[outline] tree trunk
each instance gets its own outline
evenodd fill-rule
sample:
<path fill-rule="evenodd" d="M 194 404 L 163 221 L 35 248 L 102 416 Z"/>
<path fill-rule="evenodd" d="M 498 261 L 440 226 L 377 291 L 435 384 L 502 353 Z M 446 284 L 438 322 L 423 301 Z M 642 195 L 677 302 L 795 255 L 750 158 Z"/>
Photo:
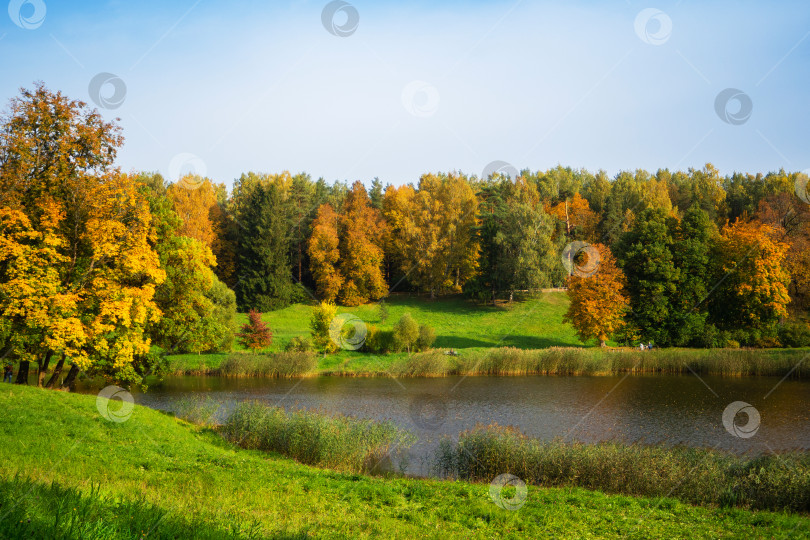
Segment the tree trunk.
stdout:
<path fill-rule="evenodd" d="M 56 366 L 52 375 L 48 381 L 45 387 L 48 388 L 52 388 L 60 375 L 63 369 L 65 358 L 64 352 L 61 357 Z"/>
<path fill-rule="evenodd" d="M 15 381 L 16 384 L 28 384 L 29 368 L 30 364 L 29 361 L 20 361 L 17 375 Z"/>
<path fill-rule="evenodd" d="M 68 389 L 72 391 L 74 388 L 76 376 L 78 375 L 79 369 L 76 364 L 72 364 L 68 374 L 62 384 L 61 389 Z"/>
<path fill-rule="evenodd" d="M 566 231 L 567 235 L 570 235 L 571 229 L 569 218 L 568 207 L 568 203 L 567 198 L 565 202 Z"/>
<path fill-rule="evenodd" d="M 54 351 L 50 350 L 46 354 L 44 360 L 39 363 L 38 368 L 37 386 L 42 387 L 49 365 L 53 352 Z"/>

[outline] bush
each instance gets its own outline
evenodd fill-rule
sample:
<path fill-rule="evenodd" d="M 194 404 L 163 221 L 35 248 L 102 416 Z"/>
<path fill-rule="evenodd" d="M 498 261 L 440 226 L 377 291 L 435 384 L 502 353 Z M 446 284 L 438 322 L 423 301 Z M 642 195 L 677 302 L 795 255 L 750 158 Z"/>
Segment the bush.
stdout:
<path fill-rule="evenodd" d="M 331 468 L 344 471 L 361 472 L 374 470 L 387 455 L 394 461 L 399 458 L 401 466 L 405 464 L 406 449 L 413 445 L 415 437 L 389 420 L 380 422 L 338 415 L 331 415 L 303 410 L 286 413 L 283 409 L 255 402 L 242 402 L 235 410 L 225 423 L 221 431 L 225 438 L 244 448 L 278 452 L 306 464 Z"/>
<path fill-rule="evenodd" d="M 395 347 L 393 333 L 391 330 L 382 330 L 375 326 L 369 324 L 367 327 L 367 333 L 364 345 L 364 350 L 372 353 L 381 354 L 391 352 Z"/>
<path fill-rule="evenodd" d="M 310 323 L 311 333 L 314 345 L 317 350 L 323 351 L 329 353 L 337 351 L 338 347 L 331 338 L 329 330 L 331 323 L 337 312 L 337 308 L 333 303 L 323 302 L 314 308 Z"/>
<path fill-rule="evenodd" d="M 420 325 L 416 342 L 416 350 L 421 351 L 428 350 L 432 346 L 436 339 L 436 334 L 434 329 L 426 325 Z"/>
<path fill-rule="evenodd" d="M 409 313 L 405 313 L 395 324 L 393 330 L 393 336 L 396 349 L 401 350 L 405 347 L 410 353 L 411 347 L 415 345 L 419 337 L 419 327 L 417 323 Z"/>
<path fill-rule="evenodd" d="M 786 347 L 805 347 L 810 346 L 810 328 L 806 323 L 791 321 L 780 326 L 778 330 L 778 337 L 781 343 Z"/>
<path fill-rule="evenodd" d="M 317 365 L 317 361 L 313 352 L 283 352 L 271 354 L 261 354 L 239 353 L 230 355 L 222 364 L 219 370 L 219 374 L 225 376 L 237 376 L 291 377 L 304 375 L 314 370 Z"/>
<path fill-rule="evenodd" d="M 289 343 L 285 347 L 285 351 L 290 352 L 307 352 L 313 350 L 313 346 L 311 341 L 309 338 L 301 336 L 296 336 L 291 339 Z"/>

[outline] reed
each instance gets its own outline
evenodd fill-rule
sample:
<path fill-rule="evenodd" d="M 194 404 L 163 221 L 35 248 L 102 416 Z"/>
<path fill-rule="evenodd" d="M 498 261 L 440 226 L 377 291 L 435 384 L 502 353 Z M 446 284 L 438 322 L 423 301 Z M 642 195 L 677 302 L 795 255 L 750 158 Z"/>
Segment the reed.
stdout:
<path fill-rule="evenodd" d="M 290 351 L 270 354 L 236 353 L 228 356 L 218 369 L 216 374 L 229 377 L 293 377 L 306 375 L 314 371 L 317 365 L 317 360 L 314 353 L 310 351 Z"/>
<path fill-rule="evenodd" d="M 608 443 L 593 445 L 556 441 L 544 442 L 525 436 L 514 429 L 494 426 L 480 426 L 461 434 L 457 443 L 447 440 L 442 441 L 436 455 L 436 466 L 440 476 L 488 482 L 501 473 L 512 473 L 528 484 L 546 487 L 578 487 L 610 493 L 652 497 L 672 497 L 691 504 L 803 512 L 810 512 L 810 454 L 800 452 L 748 458 L 711 450 L 680 447 L 649 446 Z"/>
<path fill-rule="evenodd" d="M 702 374 L 726 376 L 790 376 L 794 378 L 810 377 L 810 353 L 802 350 L 722 349 L 660 349 L 648 351 L 638 351 L 630 349 L 612 349 L 556 348 L 527 350 L 509 347 L 482 350 L 463 350 L 459 356 L 448 355 L 443 351 L 435 350 L 414 354 L 394 362 L 390 372 L 400 376 L 433 377 L 452 375 L 606 375 L 628 373 L 683 374 L 693 372 Z"/>
<path fill-rule="evenodd" d="M 406 466 L 405 451 L 417 441 L 412 434 L 399 428 L 392 421 L 377 421 L 304 410 L 286 412 L 282 409 L 255 402 L 242 402 L 233 412 L 219 430 L 225 438 L 243 448 L 277 452 L 290 457 L 302 463 L 351 472 L 382 472 L 382 464 L 387 461 L 402 471 Z"/>

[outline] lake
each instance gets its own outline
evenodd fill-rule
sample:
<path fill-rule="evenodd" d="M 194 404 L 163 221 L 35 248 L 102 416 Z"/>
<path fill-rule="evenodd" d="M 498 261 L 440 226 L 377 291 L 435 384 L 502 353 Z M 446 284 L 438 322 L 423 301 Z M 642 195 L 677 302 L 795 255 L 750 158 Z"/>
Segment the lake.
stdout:
<path fill-rule="evenodd" d="M 767 377 L 751 378 L 633 375 L 629 376 L 568 376 L 405 378 L 368 378 L 324 377 L 293 379 L 198 377 L 170 377 L 135 396 L 136 403 L 171 412 L 179 399 L 203 392 L 222 404 L 220 419 L 239 401 L 256 400 L 282 407 L 316 409 L 367 418 L 392 420 L 420 438 L 410 451 L 409 475 L 431 475 L 430 460 L 441 437 L 457 438 L 459 433 L 480 424 L 512 425 L 531 436 L 546 440 L 557 438 L 586 442 L 615 441 L 713 448 L 748 455 L 810 448 L 810 382 Z M 750 437 L 734 436 L 723 425 L 723 413 L 728 405 L 739 400 L 754 406 L 760 415 L 759 429 Z M 736 418 L 738 425 L 746 425 L 748 417 L 742 412 Z"/>

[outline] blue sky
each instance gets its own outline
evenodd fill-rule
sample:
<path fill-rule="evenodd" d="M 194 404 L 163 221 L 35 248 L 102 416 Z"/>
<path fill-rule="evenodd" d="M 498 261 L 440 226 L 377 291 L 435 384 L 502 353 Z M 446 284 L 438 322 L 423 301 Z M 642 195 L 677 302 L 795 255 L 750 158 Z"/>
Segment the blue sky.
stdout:
<path fill-rule="evenodd" d="M 19 3 L 22 20 L 0 10 L 0 99 L 4 102 L 37 80 L 94 105 L 87 86 L 98 73 L 114 73 L 126 86 L 126 97 L 117 109 L 99 109 L 106 118 L 120 117 L 126 141 L 118 160 L 124 170 L 157 170 L 168 176 L 194 169 L 228 185 L 242 172 L 306 171 L 316 178 L 369 181 L 375 176 L 394 184 L 416 181 L 423 172 L 457 170 L 478 175 L 494 159 L 535 170 L 561 165 L 607 170 L 612 176 L 620 170 L 700 167 L 710 161 L 724 173 L 810 169 L 810 145 L 806 134 L 810 112 L 810 2 L 787 2 L 567 2 L 351 2 L 360 19 L 355 31 L 344 38 L 330 34 L 321 22 L 325 2 L 191 1 L 161 2 L 45 2 L 44 20 L 34 4 L 11 0 L 11 12 Z M 734 87 L 749 97 L 753 108 L 748 119 L 736 125 L 722 120 L 714 108 L 717 94 Z M 636 31 L 639 14 L 649 7 L 654 15 Z M 734 116 L 740 103 L 732 100 L 724 110 Z M 345 24 L 346 11 L 337 11 L 335 24 Z M 101 96 L 112 97 L 114 86 L 105 85 Z"/>

